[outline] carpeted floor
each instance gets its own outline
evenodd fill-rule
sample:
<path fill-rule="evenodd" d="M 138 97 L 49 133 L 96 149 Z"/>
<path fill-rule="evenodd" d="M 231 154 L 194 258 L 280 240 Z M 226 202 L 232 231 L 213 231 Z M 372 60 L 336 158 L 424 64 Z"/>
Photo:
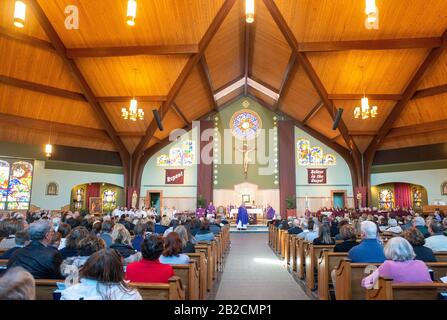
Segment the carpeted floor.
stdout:
<path fill-rule="evenodd" d="M 215 300 L 308 300 L 308 297 L 288 272 L 283 264 L 268 246 L 268 234 L 260 233 L 231 233 L 231 249 L 226 261 L 220 284 L 215 297 Z"/>

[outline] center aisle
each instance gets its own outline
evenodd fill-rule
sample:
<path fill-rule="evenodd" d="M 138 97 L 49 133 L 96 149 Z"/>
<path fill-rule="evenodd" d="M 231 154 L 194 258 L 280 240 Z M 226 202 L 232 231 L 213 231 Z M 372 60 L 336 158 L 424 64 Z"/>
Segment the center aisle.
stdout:
<path fill-rule="evenodd" d="M 216 300 L 308 300 L 309 298 L 291 276 L 284 265 L 267 245 L 268 233 L 257 234 L 251 233 L 231 233 L 231 248 L 227 257 L 219 288 L 216 295 Z"/>

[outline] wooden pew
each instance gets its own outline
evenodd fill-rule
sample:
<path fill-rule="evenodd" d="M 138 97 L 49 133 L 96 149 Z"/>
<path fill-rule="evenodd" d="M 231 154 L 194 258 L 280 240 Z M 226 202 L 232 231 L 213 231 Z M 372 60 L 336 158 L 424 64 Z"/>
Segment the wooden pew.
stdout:
<path fill-rule="evenodd" d="M 207 274 L 208 270 L 207 267 L 207 263 L 204 252 L 199 252 L 197 253 L 190 253 L 186 254 L 191 258 L 189 259 L 196 261 L 197 263 L 199 274 L 199 299 L 202 300 L 206 300 L 208 287 L 207 286 L 207 278 L 208 280 Z"/>
<path fill-rule="evenodd" d="M 9 249 L 0 249 L 0 256 L 7 252 Z"/>
<path fill-rule="evenodd" d="M 59 282 L 64 282 L 64 280 L 39 279 L 38 279 L 35 280 L 36 286 L 36 300 L 54 300 L 54 296 L 53 295 L 54 291 L 58 289 L 57 284 Z"/>
<path fill-rule="evenodd" d="M 373 289 L 366 290 L 365 296 L 366 300 L 437 300 L 439 292 L 443 292 L 447 291 L 447 283 L 441 283 L 437 282 L 433 283 L 416 283 L 394 284 L 391 282 L 394 280 L 387 278 L 379 278 L 379 287 L 377 290 Z"/>
<path fill-rule="evenodd" d="M 361 282 L 368 274 L 365 273 L 365 268 L 368 266 L 374 266 L 379 267 L 381 263 L 351 263 L 350 259 L 345 258 L 341 260 L 335 271 L 336 276 L 335 285 L 336 300 L 361 300 L 365 299 L 366 289 L 361 286 Z"/>
<path fill-rule="evenodd" d="M 296 273 L 297 271 L 297 242 L 299 238 L 295 235 L 292 235 L 291 242 L 291 268 L 292 272 Z"/>
<path fill-rule="evenodd" d="M 286 254 L 288 238 L 288 231 L 286 230 L 282 230 L 281 237 L 281 243 L 280 254 L 282 259 L 284 259 L 286 258 Z"/>
<path fill-rule="evenodd" d="M 129 286 L 130 287 L 138 290 L 144 300 L 185 300 L 185 290 L 179 277 L 175 276 L 170 278 L 168 284 L 162 284 L 140 283 L 130 283 Z"/>
<path fill-rule="evenodd" d="M 434 275 L 434 281 L 440 281 L 441 278 L 447 276 L 447 262 L 429 262 L 431 263 L 426 263 L 427 267 L 433 271 Z"/>
<path fill-rule="evenodd" d="M 314 290 L 316 285 L 315 280 L 315 271 L 317 270 L 318 262 L 319 257 L 322 250 L 328 250 L 332 251 L 335 245 L 315 245 L 312 243 L 308 243 L 304 250 L 305 260 L 306 284 L 306 288 L 310 290 Z"/>
<path fill-rule="evenodd" d="M 199 300 L 200 296 L 200 279 L 199 281 L 200 276 L 197 264 L 199 262 L 192 260 L 189 264 L 173 265 L 172 266 L 174 270 L 175 275 L 179 277 L 182 283 L 185 290 L 185 300 Z"/>
<path fill-rule="evenodd" d="M 304 247 L 308 245 L 310 243 L 301 238 L 297 237 L 296 242 L 296 273 L 299 279 L 304 279 L 305 273 L 305 264 Z"/>
<path fill-rule="evenodd" d="M 196 254 L 197 253 L 203 252 L 205 256 L 207 264 L 207 290 L 210 292 L 213 286 L 214 262 L 212 250 L 212 247 L 210 243 L 199 243 L 195 245 Z"/>
<path fill-rule="evenodd" d="M 288 234 L 287 239 L 286 252 L 286 256 L 285 258 L 287 265 L 292 265 L 292 263 L 293 251 L 295 250 L 294 243 L 295 239 L 295 235 L 291 234 Z"/>
<path fill-rule="evenodd" d="M 0 260 L 0 267 L 6 267 L 8 264 L 8 260 Z"/>
<path fill-rule="evenodd" d="M 332 270 L 338 266 L 341 260 L 347 257 L 348 253 L 342 252 L 344 253 L 332 252 L 324 248 L 320 253 L 318 261 L 318 296 L 320 300 L 329 300 L 330 297 L 329 292 L 329 286 L 332 282 L 331 275 Z"/>
<path fill-rule="evenodd" d="M 438 262 L 447 262 L 447 252 L 438 252 L 434 253 L 435 256 Z"/>
<path fill-rule="evenodd" d="M 279 254 L 280 254 L 281 246 L 281 240 L 282 236 L 281 236 L 283 231 L 284 230 L 282 230 L 278 228 L 277 227 L 276 238 L 277 236 L 276 247 L 276 253 Z"/>

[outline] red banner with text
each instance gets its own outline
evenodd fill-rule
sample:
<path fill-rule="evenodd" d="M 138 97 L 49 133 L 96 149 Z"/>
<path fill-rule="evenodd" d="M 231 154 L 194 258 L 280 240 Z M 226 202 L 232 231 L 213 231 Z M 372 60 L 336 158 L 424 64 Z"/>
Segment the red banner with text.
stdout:
<path fill-rule="evenodd" d="M 308 169 L 308 183 L 311 184 L 327 184 L 327 169 Z"/>
<path fill-rule="evenodd" d="M 180 185 L 184 184 L 184 169 L 166 169 L 166 173 L 165 184 L 172 185 Z"/>

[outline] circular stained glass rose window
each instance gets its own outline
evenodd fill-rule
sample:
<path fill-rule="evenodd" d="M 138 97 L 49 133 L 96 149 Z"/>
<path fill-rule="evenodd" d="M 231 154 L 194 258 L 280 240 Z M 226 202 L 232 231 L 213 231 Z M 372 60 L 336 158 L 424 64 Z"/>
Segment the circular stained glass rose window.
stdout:
<path fill-rule="evenodd" d="M 234 136 L 239 139 L 244 140 L 248 140 L 252 139 L 256 137 L 260 129 L 262 129 L 262 122 L 259 116 L 255 111 L 249 110 L 242 110 L 235 113 L 232 117 L 230 121 L 230 127 Z"/>

